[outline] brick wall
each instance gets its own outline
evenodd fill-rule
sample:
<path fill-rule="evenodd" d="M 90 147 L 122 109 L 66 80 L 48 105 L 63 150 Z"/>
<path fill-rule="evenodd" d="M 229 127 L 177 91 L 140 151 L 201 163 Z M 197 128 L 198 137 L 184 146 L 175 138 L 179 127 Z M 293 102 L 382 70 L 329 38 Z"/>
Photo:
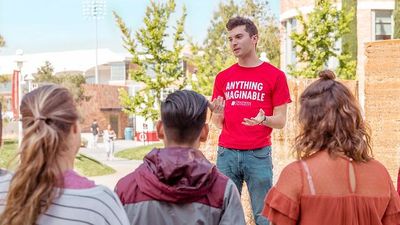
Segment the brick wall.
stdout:
<path fill-rule="evenodd" d="M 397 181 L 397 172 L 399 168 L 400 150 L 400 105 L 399 101 L 400 95 L 400 40 L 391 40 L 389 41 L 381 41 L 366 43 L 365 48 L 366 61 L 365 68 L 365 116 L 372 130 L 373 150 L 376 158 L 384 164 L 392 177 L 393 181 Z"/>
<path fill-rule="evenodd" d="M 121 111 L 121 105 L 119 104 L 118 93 L 119 88 L 127 88 L 122 86 L 100 85 L 88 84 L 84 84 L 85 96 L 89 96 L 90 100 L 86 102 L 81 103 L 79 110 L 81 114 L 82 119 L 81 126 L 83 132 L 90 132 L 90 127 L 94 119 L 96 119 L 98 123 L 101 130 L 105 130 L 110 122 L 110 117 L 112 116 L 118 118 L 118 128 L 116 131 L 118 134 L 118 138 L 124 138 L 124 130 L 128 123 L 128 118 L 126 114 Z"/>

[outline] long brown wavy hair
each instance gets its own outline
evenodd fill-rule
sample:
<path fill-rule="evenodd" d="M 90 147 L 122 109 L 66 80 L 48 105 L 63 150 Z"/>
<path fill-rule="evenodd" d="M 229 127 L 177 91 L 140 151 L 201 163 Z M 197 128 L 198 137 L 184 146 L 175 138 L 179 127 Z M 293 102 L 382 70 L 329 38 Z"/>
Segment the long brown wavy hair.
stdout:
<path fill-rule="evenodd" d="M 71 94 L 67 89 L 56 85 L 45 85 L 34 90 L 23 97 L 20 108 L 22 117 L 23 135 L 21 145 L 19 149 L 20 163 L 12 179 L 7 197 L 5 209 L 0 218 L 0 225 L 30 225 L 35 224 L 40 214 L 46 211 L 58 194 L 55 187 L 62 187 L 61 170 L 58 164 L 60 153 L 68 149 L 68 145 L 65 140 L 71 132 L 71 127 L 78 119 L 78 113 Z"/>
<path fill-rule="evenodd" d="M 369 129 L 362 116 L 358 102 L 346 86 L 335 80 L 335 74 L 329 70 L 324 70 L 319 73 L 320 78 L 307 87 L 300 97 L 300 103 L 301 107 L 299 113 L 300 133 L 295 140 L 294 150 L 298 159 L 304 159 L 309 157 L 316 152 L 325 150 L 329 152 L 332 156 L 336 154 L 343 154 L 358 162 L 365 162 L 372 159 L 372 153 L 370 140 Z"/>

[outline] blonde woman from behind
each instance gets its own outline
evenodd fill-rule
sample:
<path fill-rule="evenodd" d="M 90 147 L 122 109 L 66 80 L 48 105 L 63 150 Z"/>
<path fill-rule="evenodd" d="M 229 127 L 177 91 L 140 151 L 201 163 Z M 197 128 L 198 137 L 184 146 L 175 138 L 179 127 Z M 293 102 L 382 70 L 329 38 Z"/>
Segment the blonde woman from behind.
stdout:
<path fill-rule="evenodd" d="M 19 150 L 20 158 L 20 163 L 9 185 L 9 191 L 4 183 L 0 184 L 0 192 L 8 192 L 5 201 L 5 206 L 0 216 L 0 225 L 31 225 L 35 224 L 48 225 L 52 224 L 63 225 L 79 224 L 114 225 L 125 225 L 129 223 L 120 202 L 114 193 L 104 186 L 97 186 L 91 181 L 73 172 L 74 160 L 80 146 L 80 131 L 78 113 L 72 97 L 68 90 L 62 87 L 54 85 L 45 85 L 34 90 L 23 97 L 20 108 L 22 117 L 23 137 Z"/>

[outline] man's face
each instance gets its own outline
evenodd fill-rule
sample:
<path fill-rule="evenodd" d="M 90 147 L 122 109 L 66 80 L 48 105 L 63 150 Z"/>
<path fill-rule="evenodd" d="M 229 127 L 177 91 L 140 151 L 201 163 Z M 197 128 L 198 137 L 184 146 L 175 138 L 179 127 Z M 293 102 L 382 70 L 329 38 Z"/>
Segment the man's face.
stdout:
<path fill-rule="evenodd" d="M 228 39 L 230 43 L 230 46 L 232 50 L 234 55 L 239 58 L 244 57 L 248 55 L 253 51 L 255 52 L 255 47 L 258 39 L 257 35 L 253 35 L 251 38 L 250 35 L 245 29 L 245 25 L 241 25 L 236 27 L 229 31 L 228 35 Z"/>

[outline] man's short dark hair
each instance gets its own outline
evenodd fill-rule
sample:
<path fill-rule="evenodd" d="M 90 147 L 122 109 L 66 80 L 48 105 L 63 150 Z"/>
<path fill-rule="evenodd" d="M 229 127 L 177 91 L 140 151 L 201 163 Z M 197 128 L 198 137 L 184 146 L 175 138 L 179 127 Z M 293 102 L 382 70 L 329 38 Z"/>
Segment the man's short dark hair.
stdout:
<path fill-rule="evenodd" d="M 182 91 L 176 91 L 168 95 L 165 101 L 161 105 L 161 118 L 164 128 L 165 134 L 168 139 L 178 143 L 193 143 L 198 138 L 205 123 L 207 114 L 208 102 L 205 97 L 193 91 L 184 90 Z"/>
<path fill-rule="evenodd" d="M 226 25 L 227 30 L 229 31 L 239 26 L 245 25 L 245 31 L 249 33 L 250 37 L 251 37 L 254 35 L 258 35 L 258 30 L 255 24 L 250 19 L 238 16 L 236 17 L 230 18 Z"/>

